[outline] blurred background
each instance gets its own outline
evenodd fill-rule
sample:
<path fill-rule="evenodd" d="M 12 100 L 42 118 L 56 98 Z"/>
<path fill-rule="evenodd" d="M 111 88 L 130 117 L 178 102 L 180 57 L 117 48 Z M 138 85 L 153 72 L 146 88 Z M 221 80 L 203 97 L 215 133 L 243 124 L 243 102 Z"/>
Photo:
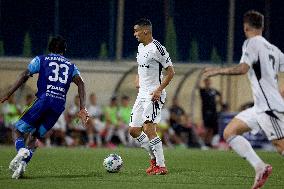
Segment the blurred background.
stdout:
<path fill-rule="evenodd" d="M 47 53 L 47 45 L 50 38 L 58 33 L 67 39 L 68 47 L 66 57 L 71 59 L 79 68 L 86 82 L 89 110 L 92 114 L 92 120 L 87 129 L 83 129 L 76 117 L 76 88 L 71 87 L 68 97 L 68 104 L 65 112 L 58 124 L 50 133 L 47 140 L 43 145 L 51 146 L 56 145 L 75 146 L 82 145 L 90 147 L 114 147 L 118 145 L 129 146 L 136 146 L 127 135 L 127 121 L 137 93 L 133 81 L 137 72 L 135 59 L 137 51 L 137 42 L 133 35 L 133 23 L 140 18 L 148 18 L 152 21 L 154 38 L 161 42 L 168 50 L 175 66 L 176 72 L 175 78 L 167 89 L 168 95 L 159 131 L 165 145 L 172 147 L 196 147 L 204 149 L 211 148 L 228 149 L 222 138 L 222 132 L 225 126 L 237 112 L 252 105 L 252 98 L 249 84 L 247 78 L 243 76 L 231 77 L 223 76 L 213 78 L 209 81 L 203 81 L 200 77 L 200 70 L 206 66 L 225 66 L 239 62 L 242 44 L 245 39 L 242 27 L 242 17 L 245 12 L 252 9 L 259 11 L 265 15 L 265 26 L 264 37 L 284 51 L 284 15 L 281 9 L 284 4 L 282 0 L 218 0 L 214 1 L 206 0 L 90 0 L 0 0 L 0 67 L 1 79 L 0 83 L 1 95 L 14 82 L 20 72 L 25 69 L 27 65 L 34 56 Z M 36 90 L 36 76 L 28 81 L 14 96 L 8 103 L 1 105 L 0 143 L 11 144 L 13 137 L 11 133 L 14 124 L 26 107 L 33 101 Z M 247 133 L 246 137 L 257 147 L 273 150 L 268 144 L 265 136 L 261 133 L 255 136 Z M 216 116 L 210 125 L 205 125 L 202 107 L 209 107 L 216 111 Z M 202 88 L 215 94 L 209 98 L 202 98 Z M 284 77 L 280 75 L 280 83 Z"/>

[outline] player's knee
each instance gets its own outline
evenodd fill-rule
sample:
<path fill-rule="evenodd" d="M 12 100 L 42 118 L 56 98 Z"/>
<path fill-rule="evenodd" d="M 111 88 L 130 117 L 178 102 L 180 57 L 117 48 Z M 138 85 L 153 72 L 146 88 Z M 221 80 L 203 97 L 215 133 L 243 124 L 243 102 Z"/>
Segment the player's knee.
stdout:
<path fill-rule="evenodd" d="M 277 151 L 280 155 L 284 157 L 284 149 L 278 146 L 276 146 Z"/>
<path fill-rule="evenodd" d="M 235 130 L 229 129 L 231 128 L 226 127 L 223 133 L 223 136 L 226 141 L 232 136 L 237 134 L 233 131 Z"/>
<path fill-rule="evenodd" d="M 141 132 L 141 128 L 129 127 L 129 134 L 134 138 L 138 138 L 136 137 L 140 136 Z"/>
<path fill-rule="evenodd" d="M 149 138 L 150 139 L 155 138 L 157 136 L 155 124 L 154 126 L 153 122 L 149 121 L 150 122 L 145 122 L 144 131 Z"/>
<path fill-rule="evenodd" d="M 284 157 L 284 147 L 282 146 L 278 146 L 277 149 L 278 153 L 282 156 Z"/>
<path fill-rule="evenodd" d="M 276 140 L 272 141 L 273 144 L 277 150 L 277 151 L 280 155 L 284 156 L 284 140 L 282 139 L 280 140 Z"/>

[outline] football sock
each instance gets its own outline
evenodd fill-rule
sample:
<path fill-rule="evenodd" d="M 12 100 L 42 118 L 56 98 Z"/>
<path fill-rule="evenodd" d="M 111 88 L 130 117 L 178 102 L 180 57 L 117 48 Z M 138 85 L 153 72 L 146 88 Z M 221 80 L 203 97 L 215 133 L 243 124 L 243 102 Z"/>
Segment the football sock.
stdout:
<path fill-rule="evenodd" d="M 138 142 L 141 146 L 143 148 L 149 153 L 151 159 L 155 159 L 155 156 L 152 150 L 149 145 L 150 145 L 148 136 L 143 132 L 140 133 L 142 134 L 138 137 L 134 139 L 137 141 L 138 141 Z"/>
<path fill-rule="evenodd" d="M 22 148 L 25 148 L 25 144 L 24 139 L 23 137 L 18 137 L 15 142 L 15 145 L 17 152 Z"/>
<path fill-rule="evenodd" d="M 30 154 L 28 154 L 30 155 L 26 158 L 22 160 L 24 161 L 28 164 L 32 157 L 34 152 L 35 152 L 35 150 L 29 149 Z"/>
<path fill-rule="evenodd" d="M 281 155 L 284 157 L 284 151 L 282 151 Z"/>
<path fill-rule="evenodd" d="M 255 152 L 252 147 L 250 143 L 242 136 L 238 135 L 237 136 L 235 135 L 236 136 L 231 136 L 227 141 L 234 151 L 242 157 L 245 158 L 256 170 L 259 166 L 263 166 L 265 165 L 264 163 Z"/>
<path fill-rule="evenodd" d="M 151 140 L 150 141 L 150 147 L 152 150 L 156 158 L 156 164 L 161 167 L 165 167 L 165 161 L 163 151 L 162 142 L 161 140 L 158 136 L 156 137 Z"/>

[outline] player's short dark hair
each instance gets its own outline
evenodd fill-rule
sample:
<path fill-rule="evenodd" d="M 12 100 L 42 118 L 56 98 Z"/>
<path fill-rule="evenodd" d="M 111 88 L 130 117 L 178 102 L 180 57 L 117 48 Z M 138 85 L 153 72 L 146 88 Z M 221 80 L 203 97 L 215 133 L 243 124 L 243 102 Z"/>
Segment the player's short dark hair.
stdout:
<path fill-rule="evenodd" d="M 48 50 L 52 53 L 58 54 L 65 53 L 65 52 L 67 48 L 67 44 L 65 39 L 61 36 L 55 36 L 54 38 L 53 36 L 49 43 L 48 48 Z"/>
<path fill-rule="evenodd" d="M 256 29 L 260 29 L 264 27 L 264 18 L 263 14 L 260 13 L 256 11 L 252 10 L 245 12 L 243 19 L 243 22 L 248 24 L 252 27 Z"/>
<path fill-rule="evenodd" d="M 134 23 L 134 25 L 143 26 L 150 26 L 151 28 L 152 24 L 150 20 L 145 18 L 142 18 L 138 20 Z"/>

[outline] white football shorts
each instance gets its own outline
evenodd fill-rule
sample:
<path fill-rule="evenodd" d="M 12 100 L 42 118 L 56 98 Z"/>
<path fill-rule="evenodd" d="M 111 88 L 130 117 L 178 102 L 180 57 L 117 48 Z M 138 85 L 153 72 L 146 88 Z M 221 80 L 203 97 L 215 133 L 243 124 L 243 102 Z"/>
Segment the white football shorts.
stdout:
<path fill-rule="evenodd" d="M 258 113 L 255 111 L 254 107 L 245 110 L 239 113 L 235 118 L 239 119 L 245 122 L 248 126 L 248 127 L 252 129 L 252 134 L 256 134 L 257 133 L 262 129 L 266 135 L 269 140 L 276 140 L 284 138 L 284 114 L 279 112 L 273 111 Z"/>
<path fill-rule="evenodd" d="M 166 95 L 162 94 L 160 100 L 155 102 L 151 101 L 151 99 L 149 98 L 137 98 L 132 109 L 132 111 L 129 126 L 132 127 L 142 127 L 143 125 L 146 121 L 150 121 L 154 123 L 159 123 L 161 119 L 161 110 L 166 98 Z"/>

